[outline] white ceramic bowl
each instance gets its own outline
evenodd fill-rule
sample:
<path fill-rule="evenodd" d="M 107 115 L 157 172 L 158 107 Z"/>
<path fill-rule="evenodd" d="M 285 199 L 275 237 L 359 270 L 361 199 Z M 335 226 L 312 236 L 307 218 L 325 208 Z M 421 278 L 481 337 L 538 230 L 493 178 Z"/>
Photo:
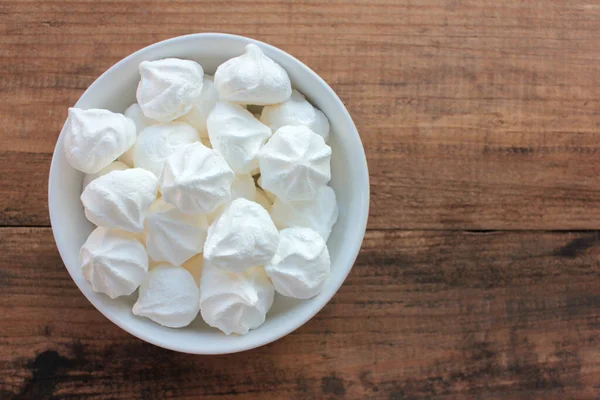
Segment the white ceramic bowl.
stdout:
<path fill-rule="evenodd" d="M 74 107 L 84 108 L 103 108 L 122 113 L 125 108 L 136 101 L 135 94 L 139 77 L 138 66 L 141 61 L 173 57 L 195 60 L 201 64 L 207 73 L 213 74 L 219 64 L 244 52 L 245 45 L 252 42 L 260 46 L 266 54 L 285 68 L 291 79 L 293 85 L 328 116 L 332 129 L 330 144 L 333 151 L 331 184 L 336 193 L 341 213 L 328 242 L 332 263 L 330 278 L 322 292 L 313 299 L 300 301 L 277 296 L 264 324 L 244 336 L 227 336 L 205 324 L 199 316 L 189 327 L 178 329 L 167 328 L 154 323 L 148 319 L 132 315 L 131 308 L 138 294 L 113 300 L 102 294 L 96 293 L 82 275 L 78 258 L 80 248 L 94 227 L 86 220 L 80 198 L 84 174 L 72 168 L 66 161 L 63 151 L 64 132 L 59 136 L 52 160 L 49 179 L 49 207 L 52 229 L 59 252 L 72 278 L 82 292 L 95 307 L 115 324 L 138 338 L 162 347 L 182 352 L 200 354 L 221 354 L 238 352 L 270 343 L 295 330 L 316 314 L 333 296 L 342 284 L 352 267 L 360 248 L 365 233 L 369 204 L 369 178 L 364 150 L 357 130 L 348 112 L 334 91 L 314 72 L 301 62 L 285 52 L 267 44 L 243 37 L 225 34 L 206 33 L 178 37 L 154 44 L 140 50 L 120 61 L 103 74 L 86 90 Z"/>

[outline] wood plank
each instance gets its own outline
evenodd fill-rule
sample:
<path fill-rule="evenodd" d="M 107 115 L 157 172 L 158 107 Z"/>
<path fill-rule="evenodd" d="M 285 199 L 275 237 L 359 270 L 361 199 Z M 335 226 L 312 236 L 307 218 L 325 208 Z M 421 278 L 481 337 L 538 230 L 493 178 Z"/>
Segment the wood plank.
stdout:
<path fill-rule="evenodd" d="M 41 196 L 49 157 L 66 114 L 66 110 L 98 75 L 124 56 L 152 42 L 195 31 L 225 31 L 249 36 L 272 43 L 302 59 L 332 85 L 353 114 L 365 145 L 371 173 L 372 203 L 369 228 L 438 229 L 596 229 L 600 220 L 599 142 L 600 8 L 584 0 L 562 1 L 538 0 L 503 4 L 490 0 L 441 1 L 437 0 L 405 1 L 377 0 L 277 2 L 266 0 L 221 2 L 171 1 L 135 2 L 4 0 L 0 6 L 0 121 L 0 149 L 25 155 L 5 155 L 0 161 L 0 170 L 11 168 L 18 173 L 0 198 L 1 225 L 48 225 L 46 204 L 30 200 Z"/>
<path fill-rule="evenodd" d="M 0 151 L 0 199 L 0 225 L 5 226 L 17 225 L 34 226 L 49 226 L 49 217 L 47 203 L 47 184 L 52 154 L 47 153 Z"/>
<path fill-rule="evenodd" d="M 116 328 L 91 306 L 74 285 L 57 255 L 49 228 L 0 228 L 0 289 L 0 398 L 87 398 L 94 399 L 139 398 L 151 399 L 190 398 L 288 399 L 481 399 L 486 398 L 593 399 L 600 394 L 600 274 L 599 270 L 600 234 L 592 232 L 421 232 L 369 231 L 354 269 L 337 295 L 315 318 L 294 333 L 264 348 L 228 356 L 195 356 L 179 354 L 148 345 Z"/>

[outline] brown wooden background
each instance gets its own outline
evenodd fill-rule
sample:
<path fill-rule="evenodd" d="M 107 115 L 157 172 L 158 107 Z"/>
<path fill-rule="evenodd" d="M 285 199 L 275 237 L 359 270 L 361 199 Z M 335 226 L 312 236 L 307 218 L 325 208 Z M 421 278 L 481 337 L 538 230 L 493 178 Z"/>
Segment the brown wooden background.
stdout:
<path fill-rule="evenodd" d="M 374 0 L 298 1 L 256 0 L 210 1 L 184 0 L 0 0 L 0 399 L 169 399 L 173 398 L 306 399 L 595 399 L 600 397 L 600 229 L 600 3 L 592 0 Z M 95 78 L 121 58 L 150 43 L 178 35 L 209 31 L 237 33 L 266 41 L 297 56 L 328 81 L 348 107 L 360 131 L 369 162 L 372 192 L 370 221 L 362 250 L 350 277 L 331 303 L 309 323 L 285 338 L 262 348 L 231 356 L 209 357 L 178 354 L 141 342 L 117 328 L 91 306 L 69 278 L 53 243 L 46 202 L 47 176 L 54 144 L 68 109 Z"/>

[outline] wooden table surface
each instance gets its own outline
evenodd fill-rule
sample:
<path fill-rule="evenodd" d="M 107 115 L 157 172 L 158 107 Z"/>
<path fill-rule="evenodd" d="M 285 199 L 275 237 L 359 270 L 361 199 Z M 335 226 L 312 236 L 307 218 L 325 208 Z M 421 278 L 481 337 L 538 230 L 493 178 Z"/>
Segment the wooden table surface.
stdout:
<path fill-rule="evenodd" d="M 0 399 L 222 399 L 595 399 L 600 397 L 600 215 L 600 4 L 587 0 L 375 0 L 294 1 L 260 0 L 206 1 L 191 0 L 1 0 L 0 7 Z M 160 349 L 136 339 L 113 325 L 90 305 L 71 280 L 57 252 L 49 226 L 46 183 L 52 151 L 67 110 L 95 78 L 120 59 L 145 45 L 183 33 L 225 31 L 266 41 L 298 57 L 328 81 L 348 107 L 361 134 L 370 167 L 371 211 L 363 247 L 349 278 L 331 302 L 312 321 L 281 340 L 258 349 L 229 356 L 193 356 Z"/>

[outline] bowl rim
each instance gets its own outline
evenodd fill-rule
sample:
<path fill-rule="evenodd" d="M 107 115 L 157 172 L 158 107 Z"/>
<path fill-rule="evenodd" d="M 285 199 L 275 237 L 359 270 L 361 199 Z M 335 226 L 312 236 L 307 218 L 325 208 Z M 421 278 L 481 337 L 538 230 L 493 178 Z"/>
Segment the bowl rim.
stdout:
<path fill-rule="evenodd" d="M 310 310 L 301 317 L 295 318 L 294 322 L 260 336 L 253 341 L 242 345 L 232 344 L 231 348 L 226 350 L 220 349 L 214 351 L 205 348 L 200 351 L 192 351 L 177 344 L 172 341 L 161 341 L 147 335 L 143 330 L 122 321 L 110 312 L 96 299 L 87 295 L 66 265 L 64 253 L 69 246 L 59 238 L 55 227 L 60 220 L 59 212 L 54 205 L 61 198 L 54 182 L 58 180 L 57 176 L 59 147 L 62 143 L 63 131 L 62 127 L 53 152 L 48 181 L 48 203 L 51 228 L 56 245 L 64 265 L 79 290 L 96 309 L 109 320 L 123 330 L 144 341 L 163 348 L 183 353 L 207 355 L 212 354 L 231 354 L 256 348 L 273 342 L 285 336 L 299 328 L 311 319 L 332 299 L 346 279 L 353 267 L 361 247 L 365 234 L 369 212 L 370 190 L 368 167 L 364 148 L 357 129 L 348 110 L 332 88 L 316 73 L 302 62 L 283 50 L 264 42 L 244 36 L 225 33 L 196 33 L 173 37 L 168 39 L 153 43 L 134 52 L 120 60 L 105 71 L 81 94 L 74 107 L 78 105 L 87 92 L 94 90 L 101 85 L 111 71 L 127 63 L 132 59 L 159 47 L 167 47 L 176 42 L 194 41 L 200 39 L 227 39 L 256 44 L 272 53 L 276 53 L 282 57 L 287 58 L 309 72 L 318 84 L 322 85 L 332 96 L 343 115 L 353 129 L 345 134 L 355 135 L 360 146 L 353 155 L 353 163 L 359 163 L 360 176 L 352 177 L 358 181 L 362 189 L 359 200 L 360 212 L 356 215 L 357 219 L 353 221 L 353 227 L 357 233 L 352 243 L 347 243 L 343 248 L 350 251 L 346 256 L 348 262 L 345 272 L 341 273 L 337 284 L 328 287 L 329 294 L 319 299 Z"/>

